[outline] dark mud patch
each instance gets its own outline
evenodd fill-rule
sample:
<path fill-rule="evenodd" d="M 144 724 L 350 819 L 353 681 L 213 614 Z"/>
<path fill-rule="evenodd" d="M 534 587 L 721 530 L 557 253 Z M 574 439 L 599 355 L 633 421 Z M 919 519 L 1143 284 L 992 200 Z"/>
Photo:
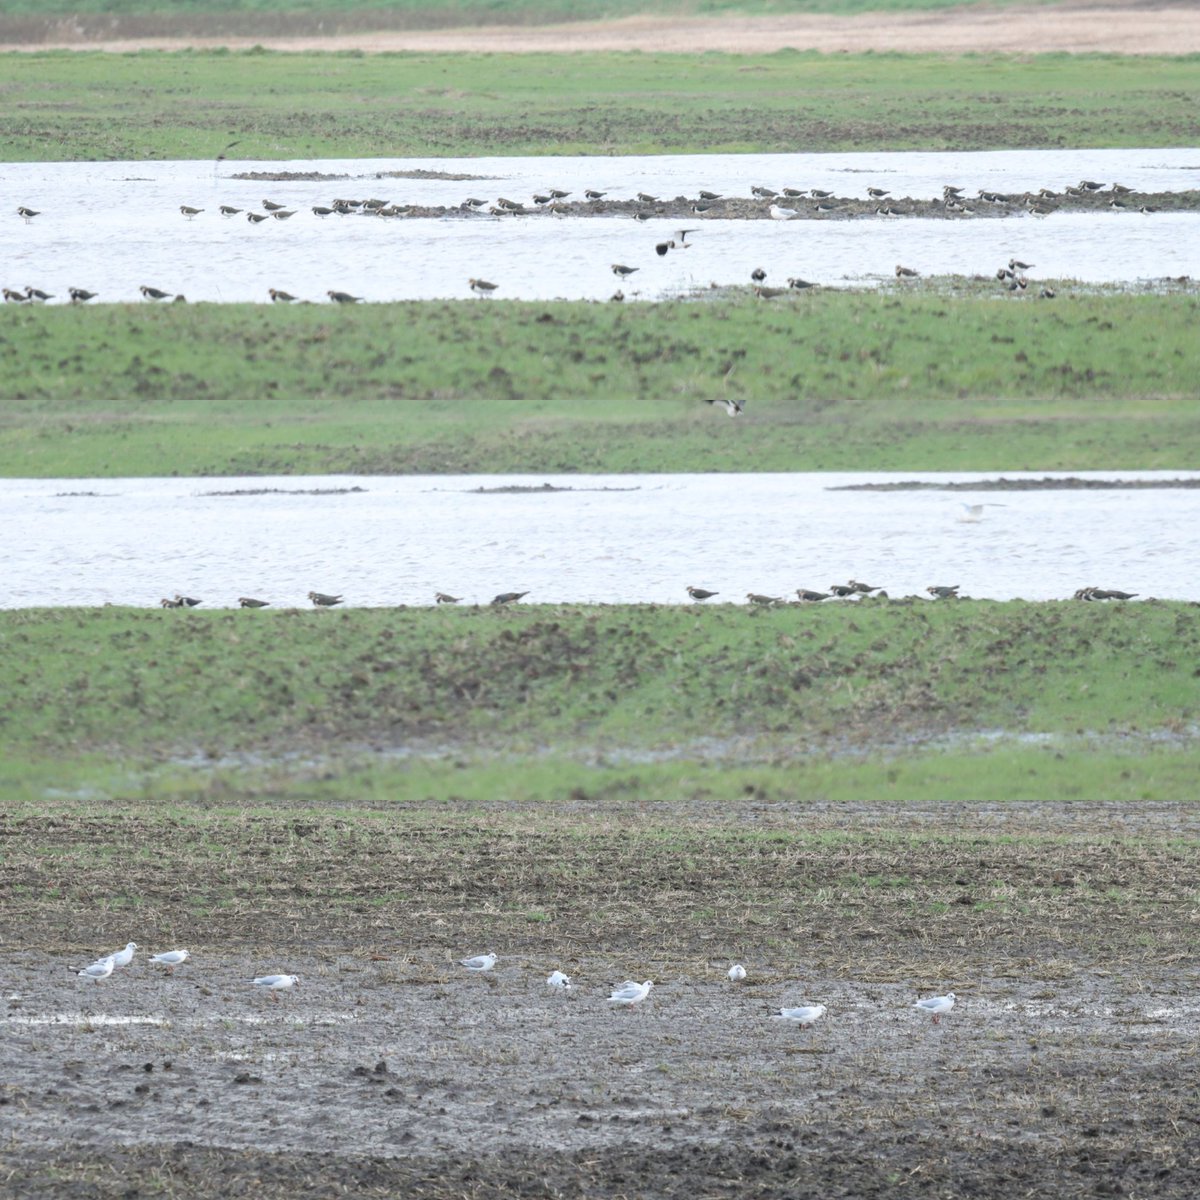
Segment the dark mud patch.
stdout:
<path fill-rule="evenodd" d="M 349 487 L 298 489 L 272 488 L 243 489 L 203 492 L 198 495 L 209 497 L 249 497 L 265 495 L 304 495 L 313 496 L 358 494 L 368 492 L 366 488 L 357 485 Z"/>
<path fill-rule="evenodd" d="M 544 483 L 540 485 L 506 485 L 491 487 L 480 487 L 466 490 L 465 494 L 499 495 L 504 494 L 542 494 L 580 492 L 629 492 L 641 490 L 639 486 L 627 487 L 603 487 L 581 488 Z"/>
<path fill-rule="evenodd" d="M 966 482 L 903 481 L 842 485 L 825 489 L 833 491 L 903 492 L 920 491 L 971 492 L 1009 492 L 1075 490 L 1123 490 L 1200 489 L 1200 478 L 1181 478 L 1157 480 L 1089 479 L 1073 477 L 1030 479 L 1002 479 Z"/>

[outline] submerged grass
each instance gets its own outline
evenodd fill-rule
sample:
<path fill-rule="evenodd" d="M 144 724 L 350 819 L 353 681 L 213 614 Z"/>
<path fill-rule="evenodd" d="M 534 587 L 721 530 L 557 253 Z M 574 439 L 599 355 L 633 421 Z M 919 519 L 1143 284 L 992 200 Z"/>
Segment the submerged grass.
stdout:
<path fill-rule="evenodd" d="M 583 303 L 443 302 L 287 308 L 243 305 L 0 308 L 0 474 L 30 477 L 197 474 L 868 470 L 1181 468 L 1200 459 L 1200 416 L 1195 403 L 1200 347 L 1194 334 L 1200 301 L 1195 295 L 1088 295 L 1049 301 L 886 291 L 878 293 L 829 292 L 765 303 L 746 295 L 703 303 L 600 305 Z M 731 421 L 704 401 L 726 395 L 746 402 L 747 416 Z"/>
<path fill-rule="evenodd" d="M 172 158 L 213 158 L 235 139 L 237 155 L 248 160 L 342 157 L 770 152 L 900 149 L 949 150 L 1193 145 L 1200 141 L 1200 112 L 1194 104 L 1196 57 L 824 55 L 789 51 L 754 56 L 617 53 L 560 55 L 281 54 L 258 52 L 35 53 L 0 56 L 0 157 L 9 161 Z"/>

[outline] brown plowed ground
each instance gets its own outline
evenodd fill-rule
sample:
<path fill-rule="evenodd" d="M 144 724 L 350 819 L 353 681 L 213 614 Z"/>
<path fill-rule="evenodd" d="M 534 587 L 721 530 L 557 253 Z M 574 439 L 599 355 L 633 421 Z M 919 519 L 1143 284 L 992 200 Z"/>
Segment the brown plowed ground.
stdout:
<path fill-rule="evenodd" d="M 768 53 L 786 48 L 840 52 L 1010 53 L 1089 52 L 1174 55 L 1200 52 L 1200 5 L 1192 3 L 1132 2 L 1108 4 L 1082 0 L 1053 6 L 973 7 L 933 12 L 870 13 L 846 17 L 823 15 L 682 17 L 641 16 L 606 22 L 584 22 L 541 27 L 515 25 L 429 30 L 385 30 L 350 32 L 333 36 L 296 32 L 240 32 L 223 17 L 220 32 L 182 37 L 162 33 L 161 23 L 147 18 L 121 17 L 116 35 L 100 36 L 66 20 L 52 25 L 26 22 L 24 33 L 0 25 L 0 49 L 88 48 L 124 52 L 147 48 L 169 49 L 215 47 L 248 48 L 257 44 L 271 49 L 300 51 L 541 52 L 632 51 L 687 53 L 721 52 Z"/>
<path fill-rule="evenodd" d="M 445 804 L 427 819 L 349 820 L 338 806 L 297 820 L 284 810 L 237 819 L 52 815 L 0 821 L 6 944 L 0 956 L 0 1197 L 217 1197 L 628 1198 L 729 1198 L 1194 1197 L 1200 1193 L 1200 1120 L 1196 1108 L 1200 1019 L 1192 971 L 1200 810 L 1188 805 L 1049 804 L 777 807 L 749 795 L 729 811 L 642 811 L 588 800 L 595 820 L 581 824 L 576 803 L 542 816 Z M 75 968 L 132 936 L 144 944 L 133 964 L 99 985 L 75 977 Z M 824 1002 L 829 1014 L 811 1034 L 771 1018 L 775 1005 Z M 649 1001 L 631 1012 L 612 1008 L 608 990 L 628 976 L 656 982 Z M 916 997 L 954 988 L 959 1002 L 939 1026 L 912 1008 Z M 148 966 L 146 951 L 185 944 L 193 958 L 171 978 Z M 247 982 L 261 972 L 297 973 L 301 985 L 275 1002 Z M 472 977 L 454 960 L 493 948 L 501 957 L 493 973 Z M 543 981 L 557 967 L 575 977 L 573 994 L 550 994 Z M 744 960 L 750 977 L 735 986 L 724 975 L 731 959 Z M 807 831 L 806 846 L 771 836 L 788 828 Z"/>

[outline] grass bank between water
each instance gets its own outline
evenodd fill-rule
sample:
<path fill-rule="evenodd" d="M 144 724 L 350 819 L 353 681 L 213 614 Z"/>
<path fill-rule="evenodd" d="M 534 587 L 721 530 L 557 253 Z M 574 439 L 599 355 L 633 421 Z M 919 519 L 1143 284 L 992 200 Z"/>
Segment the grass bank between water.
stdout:
<path fill-rule="evenodd" d="M 356 803 L 386 807 L 443 798 L 462 811 L 597 798 L 616 806 L 731 798 L 759 789 L 791 798 L 1070 798 L 1184 797 L 1200 756 L 1194 748 L 1200 620 L 1194 605 L 1150 602 L 1122 606 L 979 601 L 750 610 L 742 607 L 562 607 L 226 612 L 109 609 L 0 612 L 0 683 L 7 700 L 0 722 L 6 794 L 40 804 L 57 794 L 69 805 L 96 795 L 165 804 Z"/>
<path fill-rule="evenodd" d="M 757 56 L 608 53 L 564 55 L 301 54 L 191 51 L 127 54 L 51 52 L 0 56 L 0 156 L 7 161 L 213 159 L 235 140 L 234 157 L 249 160 L 359 157 L 835 151 L 886 149 L 962 150 L 1196 145 L 1200 140 L 1195 57 L 835 55 L 789 51 Z"/>
<path fill-rule="evenodd" d="M 890 289 L 877 293 L 816 292 L 764 303 L 747 294 L 706 303 L 612 304 L 467 301 L 289 308 L 241 305 L 6 306 L 0 310 L 0 474 L 17 477 L 360 473 L 776 471 L 809 470 L 1057 470 L 1183 468 L 1200 461 L 1198 298 L 1194 296 L 962 297 Z M 705 401 L 726 396 L 742 400 L 747 413 L 734 421 Z"/>

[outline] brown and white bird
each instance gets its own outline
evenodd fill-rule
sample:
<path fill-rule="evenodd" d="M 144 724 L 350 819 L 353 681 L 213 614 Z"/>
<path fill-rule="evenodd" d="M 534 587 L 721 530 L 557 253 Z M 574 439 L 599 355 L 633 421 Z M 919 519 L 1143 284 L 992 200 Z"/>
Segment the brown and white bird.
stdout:
<path fill-rule="evenodd" d="M 499 285 L 484 279 L 474 278 L 469 279 L 469 285 L 472 291 L 479 295 L 487 296 L 498 289 Z"/>
<path fill-rule="evenodd" d="M 658 201 L 658 197 L 643 192 L 639 192 L 635 195 L 637 200 L 643 203 L 654 203 Z"/>
<path fill-rule="evenodd" d="M 273 303 L 289 303 L 294 302 L 297 298 L 293 295 L 285 291 L 271 287 L 268 292 Z"/>
<path fill-rule="evenodd" d="M 21 292 L 5 287 L 2 292 L 5 302 L 12 303 L 29 303 L 30 299 L 27 295 Z"/>
<path fill-rule="evenodd" d="M 795 593 L 801 602 L 810 603 L 815 603 L 823 600 L 829 598 L 830 593 L 817 591 L 804 588 L 798 588 Z"/>
<path fill-rule="evenodd" d="M 333 595 L 310 591 L 307 596 L 313 604 L 318 607 L 332 607 L 338 604 L 342 603 L 343 597 L 339 595 Z"/>
<path fill-rule="evenodd" d="M 270 605 L 270 602 L 252 597 L 238 597 L 238 603 L 241 608 L 252 609 L 264 608 Z"/>
<path fill-rule="evenodd" d="M 603 198 L 608 193 L 590 189 L 584 191 L 585 198 L 589 201 L 597 201 Z"/>
<path fill-rule="evenodd" d="M 438 605 L 458 603 L 461 598 L 442 592 L 437 592 L 435 595 L 435 601 Z"/>
<path fill-rule="evenodd" d="M 351 304 L 361 302 L 362 298 L 340 291 L 330 290 L 326 293 L 332 302 L 340 304 Z"/>
<path fill-rule="evenodd" d="M 704 601 L 720 593 L 689 585 L 686 590 L 690 597 L 695 601 Z"/>
<path fill-rule="evenodd" d="M 496 595 L 490 603 L 494 606 L 500 606 L 510 604 L 518 601 L 526 595 L 529 594 L 527 590 L 522 592 L 507 592 Z"/>
<path fill-rule="evenodd" d="M 919 271 L 913 268 L 897 264 L 895 268 L 895 274 L 897 278 L 915 278 L 919 277 Z"/>
<path fill-rule="evenodd" d="M 784 603 L 782 597 L 775 597 L 763 594 L 751 593 L 747 593 L 746 598 L 749 603 L 753 605 L 768 607 Z"/>
<path fill-rule="evenodd" d="M 867 194 L 873 199 L 882 199 L 891 193 L 887 190 L 875 187 L 867 187 Z"/>

